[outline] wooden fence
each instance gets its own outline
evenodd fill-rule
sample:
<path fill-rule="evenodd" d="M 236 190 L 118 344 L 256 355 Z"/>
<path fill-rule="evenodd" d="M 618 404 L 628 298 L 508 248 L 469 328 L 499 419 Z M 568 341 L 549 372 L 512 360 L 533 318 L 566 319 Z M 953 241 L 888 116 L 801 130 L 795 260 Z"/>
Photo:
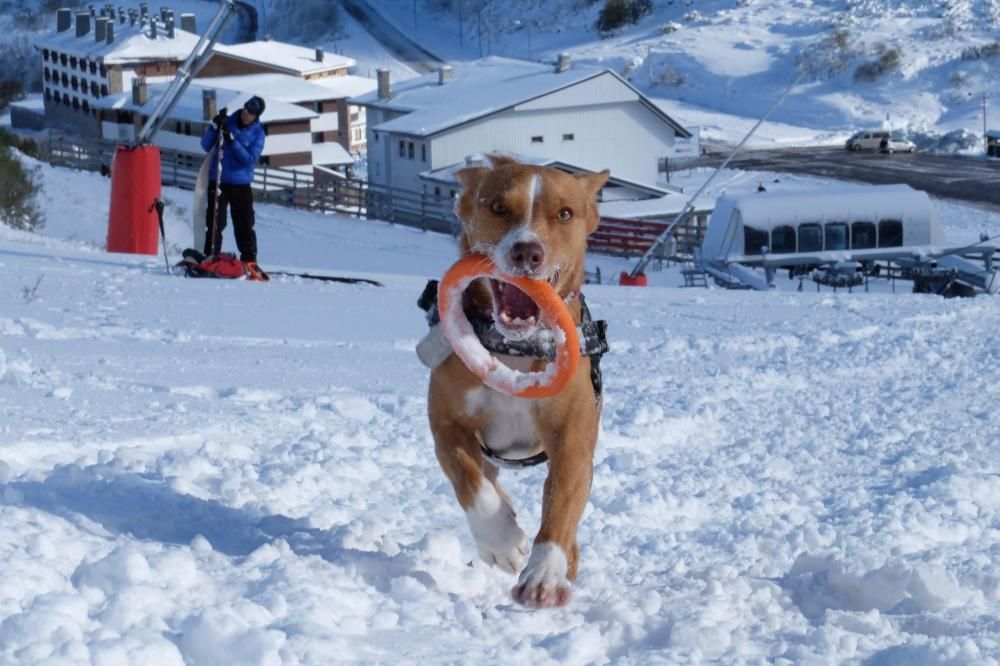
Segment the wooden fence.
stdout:
<path fill-rule="evenodd" d="M 451 198 L 373 184 L 363 179 L 346 177 L 337 172 L 320 168 L 306 171 L 258 165 L 252 186 L 257 200 L 311 211 L 380 220 L 430 231 L 456 234 L 459 228 Z M 649 221 L 604 217 L 588 243 L 588 251 L 627 257 L 640 257 L 658 236 L 672 224 L 669 220 Z M 55 165 L 109 174 L 116 145 L 104 140 L 52 133 L 47 145 L 40 146 L 45 160 Z M 194 190 L 203 157 L 161 147 L 161 172 L 163 185 Z M 688 254 L 702 242 L 703 224 L 694 223 L 671 231 L 675 241 L 659 259 Z"/>

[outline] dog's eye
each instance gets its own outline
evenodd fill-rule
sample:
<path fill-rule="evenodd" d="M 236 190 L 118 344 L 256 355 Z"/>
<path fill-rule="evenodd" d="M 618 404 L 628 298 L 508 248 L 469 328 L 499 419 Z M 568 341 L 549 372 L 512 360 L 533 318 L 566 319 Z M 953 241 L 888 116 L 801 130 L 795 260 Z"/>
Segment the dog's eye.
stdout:
<path fill-rule="evenodd" d="M 559 221 L 566 222 L 570 221 L 573 217 L 573 213 L 571 209 L 567 208 L 561 208 L 558 214 Z"/>
<path fill-rule="evenodd" d="M 493 213 L 497 215 L 504 215 L 507 211 L 507 207 L 501 202 L 498 201 L 493 203 L 490 207 Z"/>

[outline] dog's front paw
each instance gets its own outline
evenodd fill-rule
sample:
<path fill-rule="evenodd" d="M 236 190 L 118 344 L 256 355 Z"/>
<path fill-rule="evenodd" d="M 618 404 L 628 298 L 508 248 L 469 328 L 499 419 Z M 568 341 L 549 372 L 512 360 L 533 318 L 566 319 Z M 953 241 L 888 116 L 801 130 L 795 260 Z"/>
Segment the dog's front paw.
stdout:
<path fill-rule="evenodd" d="M 475 504 L 466 514 L 481 559 L 488 564 L 512 574 L 520 571 L 529 552 L 529 543 L 525 534 L 517 524 L 515 512 L 499 495 L 492 485 L 484 484 L 477 495 Z"/>
<path fill-rule="evenodd" d="M 547 542 L 534 545 L 528 564 L 520 576 L 518 584 L 512 590 L 513 599 L 523 605 L 536 608 L 544 608 L 564 606 L 569 603 L 571 596 L 570 584 L 566 576 L 568 568 L 566 555 L 561 547 L 554 543 Z"/>

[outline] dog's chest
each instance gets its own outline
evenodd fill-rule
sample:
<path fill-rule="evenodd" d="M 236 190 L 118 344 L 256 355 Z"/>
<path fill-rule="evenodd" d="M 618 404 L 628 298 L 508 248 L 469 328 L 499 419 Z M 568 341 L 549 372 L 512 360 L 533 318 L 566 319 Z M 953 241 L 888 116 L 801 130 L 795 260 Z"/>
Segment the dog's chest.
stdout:
<path fill-rule="evenodd" d="M 518 458 L 527 457 L 537 452 L 538 444 L 532 407 L 533 401 L 520 398 L 514 398 L 485 387 L 470 390 L 466 396 L 466 413 L 471 417 L 483 420 L 484 425 L 479 432 L 485 446 L 497 454 L 505 457 Z"/>

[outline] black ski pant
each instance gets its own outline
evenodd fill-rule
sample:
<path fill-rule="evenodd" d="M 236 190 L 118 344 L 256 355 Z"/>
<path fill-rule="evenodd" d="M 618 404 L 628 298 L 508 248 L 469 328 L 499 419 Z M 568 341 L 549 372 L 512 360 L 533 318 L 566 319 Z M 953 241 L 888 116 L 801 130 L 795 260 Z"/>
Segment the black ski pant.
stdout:
<path fill-rule="evenodd" d="M 205 255 L 217 255 L 221 252 L 223 231 L 226 226 L 227 208 L 231 210 L 235 238 L 241 261 L 254 263 L 257 259 L 257 240 L 254 228 L 255 222 L 251 185 L 236 185 L 223 183 L 220 188 L 217 223 L 213 226 L 212 220 L 215 209 L 216 183 L 211 181 L 208 185 L 208 202 L 206 216 Z M 214 243 L 211 237 L 213 228 L 215 232 Z"/>

